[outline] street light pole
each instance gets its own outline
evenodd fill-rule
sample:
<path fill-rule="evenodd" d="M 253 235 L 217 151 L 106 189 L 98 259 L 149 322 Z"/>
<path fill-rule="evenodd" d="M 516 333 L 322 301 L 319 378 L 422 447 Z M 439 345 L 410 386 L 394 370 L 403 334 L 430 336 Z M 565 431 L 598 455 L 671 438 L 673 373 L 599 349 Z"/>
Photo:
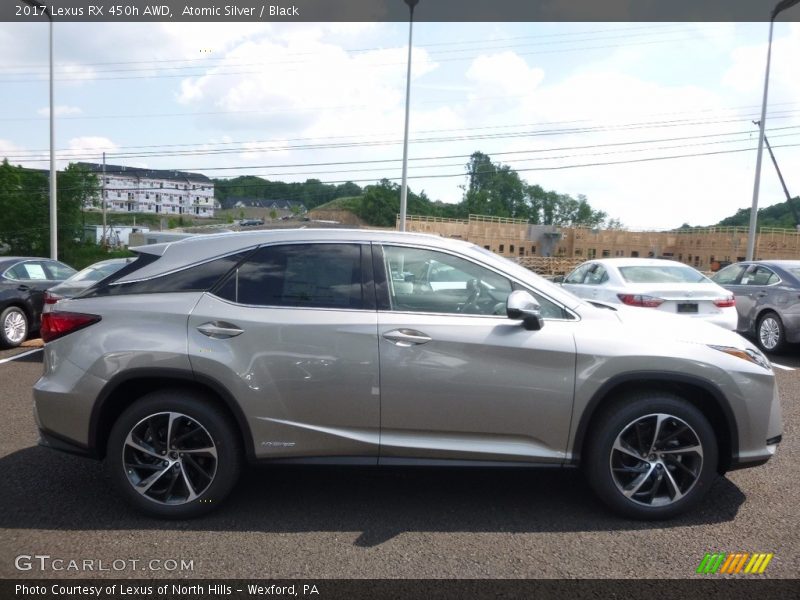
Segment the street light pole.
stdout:
<path fill-rule="evenodd" d="M 781 0 L 772 10 L 770 23 L 768 48 L 761 115 L 759 127 L 759 137 L 757 153 L 755 179 L 748 234 L 746 260 L 750 261 L 754 259 L 758 204 L 764 140 L 770 66 L 771 58 L 771 49 L 773 34 L 774 22 L 779 13 L 799 3 L 800 0 Z"/>
<path fill-rule="evenodd" d="M 407 198 L 407 170 L 409 127 L 410 91 L 411 64 L 412 54 L 413 15 L 414 8 L 420 0 L 403 0 L 409 7 L 410 11 L 409 22 L 409 33 L 406 90 L 404 142 L 403 149 L 401 195 L 400 206 L 399 231 L 406 231 Z"/>
<path fill-rule="evenodd" d="M 41 11 L 49 19 L 49 104 L 50 166 L 49 189 L 50 235 L 50 257 L 57 260 L 57 179 L 55 153 L 54 98 L 53 29 L 53 21 L 49 8 L 36 0 L 20 0 L 24 3 Z"/>

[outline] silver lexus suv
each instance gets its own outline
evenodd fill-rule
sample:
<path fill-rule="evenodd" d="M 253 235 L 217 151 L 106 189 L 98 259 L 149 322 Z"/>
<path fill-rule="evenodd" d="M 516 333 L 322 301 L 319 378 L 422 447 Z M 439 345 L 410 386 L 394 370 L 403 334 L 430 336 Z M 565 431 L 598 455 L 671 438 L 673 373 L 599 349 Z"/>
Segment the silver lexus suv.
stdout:
<path fill-rule="evenodd" d="M 218 506 L 233 487 L 244 461 L 263 463 L 581 467 L 598 497 L 621 515 L 643 519 L 668 519 L 698 503 L 718 473 L 765 463 L 777 449 L 782 429 L 778 394 L 769 361 L 744 338 L 714 325 L 638 308 L 587 303 L 508 260 L 466 242 L 394 232 L 301 229 L 220 234 L 137 248 L 138 259 L 75 298 L 61 301 L 43 318 L 44 373 L 33 389 L 42 445 L 105 459 L 114 487 L 136 508 L 159 517 L 182 518 L 200 515 Z"/>

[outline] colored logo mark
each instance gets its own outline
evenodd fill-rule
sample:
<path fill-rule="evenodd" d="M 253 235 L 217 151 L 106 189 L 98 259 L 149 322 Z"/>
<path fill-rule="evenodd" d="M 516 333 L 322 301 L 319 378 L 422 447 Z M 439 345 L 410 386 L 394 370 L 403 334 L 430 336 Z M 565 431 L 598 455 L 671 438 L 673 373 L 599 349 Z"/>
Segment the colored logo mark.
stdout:
<path fill-rule="evenodd" d="M 769 563 L 773 559 L 774 553 L 748 553 L 744 552 L 728 553 L 720 552 L 718 553 L 706 553 L 696 571 L 698 574 L 760 574 L 764 573 Z"/>

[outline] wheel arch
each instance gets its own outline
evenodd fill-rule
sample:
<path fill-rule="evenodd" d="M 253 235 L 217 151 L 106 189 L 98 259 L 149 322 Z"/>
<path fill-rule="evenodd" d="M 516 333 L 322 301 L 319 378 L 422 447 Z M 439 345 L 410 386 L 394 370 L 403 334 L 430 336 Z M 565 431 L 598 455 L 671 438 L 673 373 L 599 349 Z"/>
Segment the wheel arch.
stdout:
<path fill-rule="evenodd" d="M 595 392 L 583 413 L 576 429 L 572 461 L 579 464 L 590 435 L 591 426 L 602 414 L 605 408 L 622 396 L 634 392 L 668 392 L 681 397 L 701 411 L 711 425 L 717 439 L 719 454 L 718 472 L 723 474 L 736 464 L 738 457 L 738 430 L 733 413 L 721 391 L 711 382 L 689 375 L 648 371 L 623 374 L 613 377 Z"/>
<path fill-rule="evenodd" d="M 248 461 L 253 461 L 255 457 L 251 431 L 243 412 L 231 394 L 218 382 L 212 378 L 174 369 L 143 368 L 131 370 L 114 377 L 104 386 L 92 411 L 90 418 L 88 441 L 91 455 L 100 459 L 104 458 L 111 429 L 114 423 L 127 408 L 144 395 L 155 390 L 167 388 L 177 388 L 201 392 L 225 410 L 234 422 Z"/>

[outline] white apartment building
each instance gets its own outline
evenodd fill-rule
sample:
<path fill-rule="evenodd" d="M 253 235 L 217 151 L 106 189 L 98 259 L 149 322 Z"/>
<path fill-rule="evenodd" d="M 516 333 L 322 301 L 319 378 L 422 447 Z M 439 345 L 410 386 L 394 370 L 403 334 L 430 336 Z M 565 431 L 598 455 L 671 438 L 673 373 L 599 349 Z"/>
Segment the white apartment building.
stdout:
<path fill-rule="evenodd" d="M 204 175 L 173 170 L 157 170 L 106 164 L 78 163 L 96 174 L 108 212 L 139 212 L 169 215 L 189 215 L 202 218 L 212 218 L 216 207 L 213 182 Z M 93 207 L 103 208 L 99 197 L 94 197 L 87 202 Z"/>

